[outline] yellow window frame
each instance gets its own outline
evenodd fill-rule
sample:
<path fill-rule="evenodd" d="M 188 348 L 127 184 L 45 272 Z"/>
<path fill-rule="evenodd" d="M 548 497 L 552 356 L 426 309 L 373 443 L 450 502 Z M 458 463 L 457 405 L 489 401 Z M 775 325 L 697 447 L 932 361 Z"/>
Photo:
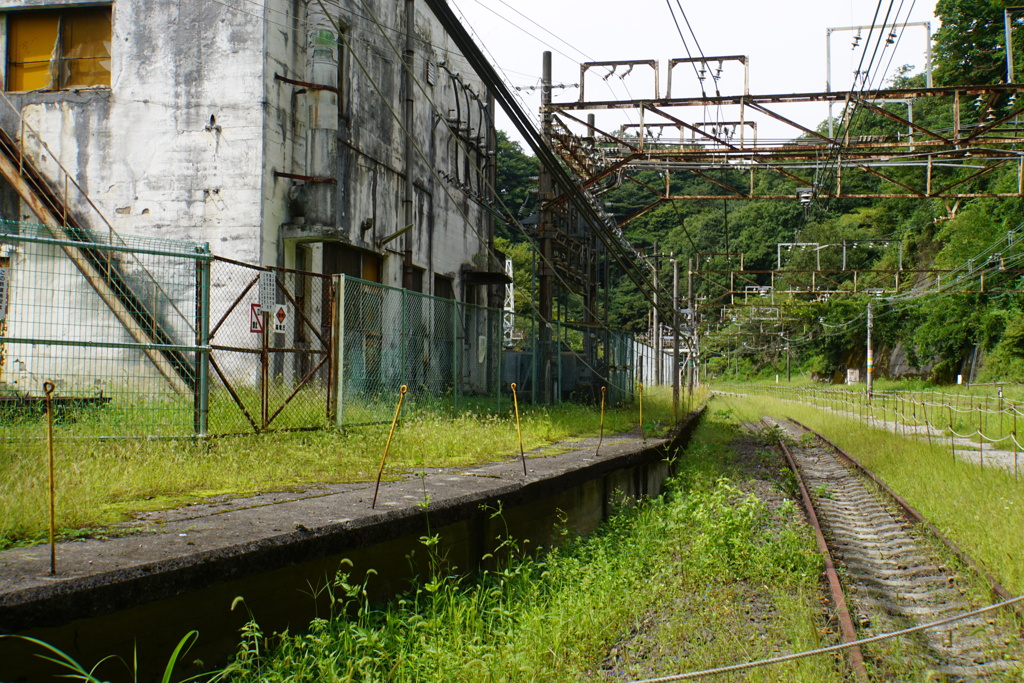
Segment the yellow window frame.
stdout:
<path fill-rule="evenodd" d="M 112 9 L 110 5 L 10 12 L 6 14 L 7 37 L 7 67 L 5 89 L 9 91 L 58 90 L 111 86 Z"/>

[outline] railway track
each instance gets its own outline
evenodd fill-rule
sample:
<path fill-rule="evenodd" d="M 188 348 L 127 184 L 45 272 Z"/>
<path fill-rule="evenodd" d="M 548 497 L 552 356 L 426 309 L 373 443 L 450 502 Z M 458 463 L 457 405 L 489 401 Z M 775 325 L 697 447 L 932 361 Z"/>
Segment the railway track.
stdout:
<path fill-rule="evenodd" d="M 777 429 L 781 441 L 812 504 L 832 558 L 826 565 L 836 564 L 849 605 L 849 619 L 844 619 L 842 595 L 836 604 L 846 641 L 904 629 L 965 613 L 982 606 L 972 595 L 962 574 L 940 557 L 923 536 L 921 516 L 891 492 L 871 480 L 833 446 L 800 423 L 765 418 L 765 424 Z M 869 671 L 889 671 L 892 656 L 909 658 L 900 665 L 915 670 L 915 680 L 978 681 L 1020 680 L 1024 675 L 1020 633 L 1012 623 L 989 614 L 961 620 L 934 630 L 924 630 L 884 647 L 873 646 L 862 654 L 869 666 L 860 665 L 860 651 L 851 651 L 850 661 L 858 680 L 870 680 Z M 1010 596 L 992 577 L 988 577 L 996 594 Z M 973 565 L 954 545 L 952 551 Z"/>

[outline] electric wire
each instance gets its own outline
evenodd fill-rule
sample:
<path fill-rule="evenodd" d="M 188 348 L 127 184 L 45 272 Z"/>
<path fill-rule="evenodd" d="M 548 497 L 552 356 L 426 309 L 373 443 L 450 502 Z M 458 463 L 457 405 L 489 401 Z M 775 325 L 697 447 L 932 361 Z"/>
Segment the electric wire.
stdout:
<path fill-rule="evenodd" d="M 899 33 L 895 40 L 891 54 L 885 68 L 881 73 L 881 80 L 878 89 L 882 89 L 882 84 L 892 68 L 892 63 L 896 55 L 899 46 L 906 31 L 916 4 L 916 0 L 912 1 L 902 25 L 899 29 Z M 903 5 L 904 0 L 901 0 L 900 8 L 897 11 L 897 18 Z"/>
<path fill-rule="evenodd" d="M 452 205 L 456 207 L 466 224 L 478 237 L 482 238 L 470 219 L 463 213 L 459 204 L 447 189 L 445 179 L 439 177 L 435 170 L 427 160 L 422 150 L 418 147 L 414 140 L 413 144 L 422 160 L 440 182 L 441 186 L 451 201 Z M 402 125 L 398 114 L 390 106 L 387 102 L 387 99 L 381 91 L 365 66 L 355 53 L 352 47 L 346 42 L 339 42 L 338 46 L 344 46 L 355 60 L 369 81 L 374 89 L 391 111 L 392 116 Z M 373 22 L 378 28 L 384 38 L 388 41 L 396 55 L 401 56 L 401 54 L 387 36 L 387 28 L 379 22 L 368 7 L 363 2 L 363 8 L 371 14 L 363 15 L 356 13 L 352 14 Z M 235 11 L 238 11 L 247 14 L 256 18 L 260 18 L 259 16 L 243 10 L 220 0 L 212 0 L 215 2 Z M 412 78 L 431 104 L 438 115 L 440 114 L 428 93 L 426 93 L 422 85 L 417 78 L 413 74 Z M 511 213 L 501 200 L 499 196 L 491 186 L 492 194 L 499 201 L 509 214 Z M 516 221 L 512 220 L 511 223 L 517 226 L 526 234 L 526 230 Z M 339 33 L 343 37 L 347 32 L 341 30 L 341 28 L 335 24 L 335 28 Z M 599 320 L 601 316 L 598 316 L 596 311 L 589 311 L 595 320 Z M 330 17 L 329 13 L 321 0 L 318 1 L 325 13 Z M 404 31 L 391 30 L 399 36 L 405 36 Z M 558 276 L 562 286 L 568 289 L 568 284 Z M 309 21 L 303 20 L 300 23 L 306 26 L 310 26 Z M 292 27 L 281 24 L 276 24 L 283 28 L 287 28 L 291 29 Z M 404 134 L 409 135 L 408 131 L 402 126 Z M 462 145 L 462 141 L 455 135 L 455 139 Z M 289 113 L 276 107 L 274 108 L 283 113 Z M 474 166 L 474 171 L 480 172 L 479 168 Z M 468 150 L 463 146 L 463 152 L 468 152 Z M 607 331 L 614 332 L 614 331 L 607 327 Z M 531 306 L 535 306 L 535 303 L 531 301 Z M 246 2 L 250 0 L 242 0 L 242 2 Z M 557 277 L 557 270 L 554 270 L 555 273 Z M 547 266 L 553 268 L 551 264 Z"/>
<path fill-rule="evenodd" d="M 577 62 L 574 58 L 543 40 L 534 33 L 492 8 L 487 6 L 480 0 L 472 1 L 523 33 L 571 62 Z M 585 59 L 592 62 L 596 61 L 582 50 L 567 41 L 523 13 L 502 0 L 497 0 L 502 4 L 579 54 Z M 488 53 L 492 64 L 496 65 L 497 61 L 486 46 L 486 41 L 476 40 L 477 44 Z M 615 90 L 607 78 L 602 80 L 612 94 L 616 96 Z M 628 97 L 633 98 L 623 77 L 620 81 Z M 465 16 L 465 12 L 459 9 L 465 24 L 470 25 Z M 626 119 L 631 121 L 631 117 L 627 115 Z M 520 104 L 526 105 L 520 98 Z"/>
<path fill-rule="evenodd" d="M 701 89 L 702 97 L 707 96 L 703 86 L 703 80 L 700 78 L 696 62 L 692 61 L 693 57 L 672 5 L 671 0 L 665 0 L 675 26 L 688 58 L 698 80 L 699 85 Z"/>
<path fill-rule="evenodd" d="M 350 52 L 361 68 L 367 77 L 371 79 L 371 83 L 378 94 L 385 103 L 392 115 L 399 124 L 405 134 L 410 135 L 409 131 L 405 127 L 403 123 L 398 115 L 387 101 L 383 94 L 375 82 L 373 82 L 366 68 L 350 46 L 345 43 L 346 47 Z M 614 385 L 614 382 L 611 377 L 605 376 L 581 358 L 581 362 L 597 376 Z M 430 168 L 432 173 L 436 173 L 435 171 L 427 160 L 422 150 L 416 143 L 414 139 L 412 139 L 412 144 L 423 162 Z M 472 224 L 468 217 L 463 214 L 460 207 L 459 210 L 467 224 L 479 237 L 482 237 Z M 366 7 L 365 2 L 360 0 L 364 7 L 364 8 L 370 15 L 371 20 L 378 25 L 380 24 L 370 8 Z M 565 289 L 569 289 L 568 283 L 567 283 L 558 275 L 557 270 L 553 269 L 553 264 L 549 264 L 549 268 L 551 268 Z M 422 90 L 423 87 L 414 73 L 408 72 L 409 76 L 416 85 Z M 536 304 L 531 301 L 531 306 L 534 310 L 535 313 L 544 323 L 553 322 L 544 320 L 542 316 L 539 315 L 539 311 L 536 311 Z M 397 47 L 389 40 L 387 40 L 396 54 L 400 54 Z M 598 316 L 596 311 L 591 311 L 591 315 L 595 320 L 600 321 L 600 316 Z M 598 326 L 609 332 L 615 332 L 600 322 Z M 333 23 L 333 19 L 323 6 L 322 0 L 318 0 L 328 17 Z M 458 206 L 445 186 L 445 192 L 457 207 Z M 345 35 L 335 23 L 335 28 L 339 31 L 339 35 Z M 557 341 L 561 344 L 564 340 L 558 339 Z M 404 64 L 407 70 L 408 66 L 403 59 Z M 494 196 L 498 196 L 496 192 L 493 192 Z M 475 170 L 479 172 L 479 168 Z M 539 256 L 543 259 L 543 255 Z"/>
<path fill-rule="evenodd" d="M 746 670 L 795 660 L 817 655 L 838 652 L 851 648 L 901 637 L 906 635 L 936 628 L 1008 607 L 1024 602 L 1024 596 L 1018 596 L 992 605 L 905 629 L 873 636 L 842 644 L 745 663 L 686 673 L 632 681 L 631 683 L 666 683 Z"/>

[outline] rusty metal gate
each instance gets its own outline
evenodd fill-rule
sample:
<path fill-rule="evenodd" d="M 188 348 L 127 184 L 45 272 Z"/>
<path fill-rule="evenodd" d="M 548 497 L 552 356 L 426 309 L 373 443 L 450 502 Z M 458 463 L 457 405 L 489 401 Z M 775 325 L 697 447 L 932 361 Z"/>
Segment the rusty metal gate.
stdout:
<path fill-rule="evenodd" d="M 334 308 L 335 292 L 331 277 L 316 273 L 270 267 L 261 267 L 216 257 L 211 265 L 210 320 L 210 433 L 223 434 L 251 431 L 315 429 L 329 426 L 332 422 L 332 393 Z"/>

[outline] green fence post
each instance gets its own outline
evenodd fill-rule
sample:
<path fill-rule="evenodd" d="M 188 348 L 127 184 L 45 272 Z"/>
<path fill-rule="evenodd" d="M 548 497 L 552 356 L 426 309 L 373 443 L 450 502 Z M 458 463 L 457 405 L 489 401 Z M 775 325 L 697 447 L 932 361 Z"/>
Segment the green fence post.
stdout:
<path fill-rule="evenodd" d="M 461 304 L 457 300 L 453 300 L 452 305 L 452 362 L 451 366 L 452 382 L 452 416 L 454 417 L 456 411 L 459 379 L 458 362 L 458 311 Z"/>
<path fill-rule="evenodd" d="M 498 412 L 502 413 L 502 383 L 503 375 L 502 371 L 505 369 L 505 334 L 504 317 L 505 313 L 503 311 L 498 313 L 498 333 L 497 338 L 501 340 L 498 344 L 498 380 L 495 384 L 495 391 L 498 395 Z"/>
<path fill-rule="evenodd" d="M 332 366 L 330 376 L 331 388 L 334 404 L 333 418 L 336 426 L 342 429 L 344 422 L 344 368 L 346 320 L 345 309 L 345 296 L 346 278 L 344 274 L 331 276 L 335 285 L 334 296 L 334 304 L 335 312 L 332 333 L 333 348 L 331 349 L 332 357 Z"/>
<path fill-rule="evenodd" d="M 408 385 L 407 368 L 407 356 L 408 332 L 407 316 L 408 308 L 408 290 L 402 288 L 401 293 L 402 323 L 400 345 L 400 351 L 402 367 L 401 374 L 401 385 Z"/>
<path fill-rule="evenodd" d="M 194 429 L 197 436 L 205 436 L 209 430 L 209 389 L 210 331 L 210 251 L 208 242 L 196 248 L 197 256 L 195 261 L 196 279 L 196 361 L 195 404 Z"/>
<path fill-rule="evenodd" d="M 563 325 L 560 323 L 556 323 L 557 337 L 555 352 L 555 361 L 557 369 L 557 390 L 558 394 L 557 398 L 556 405 L 562 405 L 563 388 L 562 361 Z"/>

